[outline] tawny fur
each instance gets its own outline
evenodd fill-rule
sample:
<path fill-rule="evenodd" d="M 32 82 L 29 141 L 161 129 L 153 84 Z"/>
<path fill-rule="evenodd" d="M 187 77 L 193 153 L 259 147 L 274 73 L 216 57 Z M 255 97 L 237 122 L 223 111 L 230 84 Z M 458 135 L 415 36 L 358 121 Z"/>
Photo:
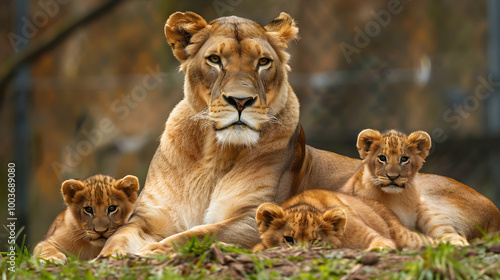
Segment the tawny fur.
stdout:
<path fill-rule="evenodd" d="M 436 244 L 434 240 L 412 231 L 405 227 L 393 213 L 380 203 L 339 193 L 323 190 L 308 190 L 287 200 L 281 206 L 271 203 L 264 203 L 257 209 L 256 220 L 261 236 L 262 242 L 254 247 L 255 251 L 266 249 L 276 245 L 287 243 L 291 245 L 320 243 L 330 245 L 334 248 L 347 248 L 367 250 L 386 248 L 393 249 L 417 249 L 428 244 Z"/>
<path fill-rule="evenodd" d="M 207 23 L 201 16 L 191 12 L 177 13 L 170 15 L 165 26 L 166 37 L 185 75 L 184 97 L 170 114 L 158 148 L 150 165 L 145 185 L 129 223 L 108 240 L 102 252 L 103 256 L 136 253 L 140 255 L 167 254 L 172 253 L 172 242 L 184 242 L 194 236 L 202 237 L 207 234 L 214 234 L 217 240 L 250 248 L 260 241 L 254 218 L 257 207 L 264 202 L 281 203 L 287 198 L 311 187 L 337 190 L 346 182 L 360 165 L 360 161 L 307 146 L 299 122 L 299 103 L 287 79 L 289 56 L 285 49 L 297 36 L 298 30 L 293 19 L 284 13 L 264 27 L 250 20 L 232 16 L 220 18 Z M 434 185 L 450 185 L 461 190 L 467 187 L 443 177 L 424 177 Z M 490 212 L 490 206 L 484 206 L 484 212 Z"/>
<path fill-rule="evenodd" d="M 427 185 L 424 180 L 419 180 L 422 176 L 418 172 L 429 152 L 431 145 L 431 138 L 426 132 L 420 131 L 412 133 L 408 136 L 393 129 L 382 134 L 376 130 L 366 129 L 359 134 L 357 144 L 358 149 L 364 164 L 352 178 L 342 187 L 341 191 L 353 195 L 375 200 L 385 205 L 397 215 L 405 226 L 411 229 L 420 231 L 434 238 L 460 245 L 468 244 L 467 239 L 472 239 L 480 236 L 475 226 L 476 222 L 487 232 L 498 232 L 498 210 L 492 206 L 491 211 L 493 224 L 484 219 L 478 220 L 477 213 L 470 213 L 471 207 L 474 203 L 469 205 L 467 210 L 460 207 L 466 202 L 465 198 L 468 196 L 479 201 L 487 200 L 464 186 L 462 192 L 455 193 L 445 185 Z M 432 187 L 438 190 L 433 192 L 441 195 L 439 199 L 430 191 Z M 448 186 L 456 189 L 456 184 Z M 487 205 L 492 205 L 488 200 Z"/>
<path fill-rule="evenodd" d="M 67 206 L 56 218 L 50 227 L 43 241 L 37 244 L 34 250 L 34 255 L 42 259 L 55 262 L 66 263 L 68 253 L 82 260 L 89 260 L 98 256 L 106 241 L 116 230 L 120 226 L 126 222 L 132 212 L 133 206 L 137 198 L 137 193 L 139 189 L 139 183 L 136 177 L 130 175 L 117 180 L 105 175 L 96 175 L 82 181 L 76 180 L 68 180 L 63 183 L 61 190 Z"/>

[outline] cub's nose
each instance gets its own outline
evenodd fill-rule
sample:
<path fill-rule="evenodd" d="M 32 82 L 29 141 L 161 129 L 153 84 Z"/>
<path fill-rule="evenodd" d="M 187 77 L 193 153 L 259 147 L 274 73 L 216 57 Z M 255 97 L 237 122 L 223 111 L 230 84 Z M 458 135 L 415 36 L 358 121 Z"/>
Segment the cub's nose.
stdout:
<path fill-rule="evenodd" d="M 223 97 L 226 102 L 237 109 L 237 110 L 240 114 L 245 108 L 250 106 L 255 103 L 256 99 L 256 98 L 249 97 L 245 98 L 239 98 L 230 96 L 226 96 L 224 95 Z"/>
<path fill-rule="evenodd" d="M 392 181 L 393 181 L 400 177 L 399 173 L 398 175 L 392 175 L 392 176 L 388 174 L 386 174 L 387 177 Z"/>
<path fill-rule="evenodd" d="M 95 233 L 96 231 L 96 233 L 101 235 L 107 232 L 108 230 L 108 228 L 105 229 L 101 231 L 97 230 L 95 228 L 93 229 Z"/>

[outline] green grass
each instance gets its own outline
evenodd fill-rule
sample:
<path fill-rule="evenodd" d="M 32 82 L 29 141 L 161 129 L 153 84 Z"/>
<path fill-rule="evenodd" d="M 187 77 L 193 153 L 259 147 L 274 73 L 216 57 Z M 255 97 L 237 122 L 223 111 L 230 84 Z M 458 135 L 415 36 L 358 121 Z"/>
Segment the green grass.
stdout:
<path fill-rule="evenodd" d="M 104 260 L 92 263 L 79 260 L 69 255 L 67 265 L 49 264 L 40 263 L 30 252 L 23 242 L 21 246 L 16 248 L 16 273 L 8 271 L 9 263 L 4 252 L 0 261 L 0 279 L 115 279 L 231 279 L 236 276 L 248 279 L 309 279 L 313 280 L 330 279 L 339 279 L 354 270 L 357 276 L 393 279 L 500 279 L 500 254 L 489 252 L 488 248 L 495 243 L 500 243 L 500 236 L 496 237 L 486 237 L 464 248 L 444 243 L 417 251 L 390 252 L 386 249 L 376 253 L 379 258 L 378 264 L 374 266 L 360 264 L 363 252 L 356 252 L 348 258 L 343 251 L 313 248 L 321 257 L 310 258 L 307 253 L 312 251 L 306 248 L 291 250 L 280 249 L 268 251 L 264 254 L 257 254 L 236 246 L 228 246 L 213 242 L 213 237 L 207 237 L 202 240 L 194 239 L 185 245 L 177 244 L 176 257 L 166 256 L 156 256 L 148 258 L 129 258 Z M 272 257 L 268 252 L 286 252 L 278 257 Z M 391 262 L 390 259 L 403 261 Z"/>
<path fill-rule="evenodd" d="M 440 243 L 437 247 L 427 246 L 425 250 L 416 255 L 415 260 L 405 263 L 404 268 L 398 273 L 391 275 L 390 279 L 416 279 L 420 280 L 443 279 L 500 279 L 500 254 L 487 253 L 487 249 L 490 245 L 500 242 L 500 235 L 492 238 L 486 237 L 473 243 L 469 247 L 459 248 L 448 243 Z"/>

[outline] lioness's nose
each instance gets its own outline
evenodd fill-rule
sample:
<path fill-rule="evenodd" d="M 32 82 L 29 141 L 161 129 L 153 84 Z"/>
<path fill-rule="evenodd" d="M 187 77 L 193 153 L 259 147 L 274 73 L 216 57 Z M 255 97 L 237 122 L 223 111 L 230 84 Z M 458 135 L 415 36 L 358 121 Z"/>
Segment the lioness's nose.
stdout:
<path fill-rule="evenodd" d="M 255 103 L 256 98 L 249 97 L 245 98 L 238 98 L 230 96 L 229 97 L 224 95 L 223 97 L 226 102 L 234 107 L 241 113 L 245 107 L 251 106 L 251 105 Z"/>

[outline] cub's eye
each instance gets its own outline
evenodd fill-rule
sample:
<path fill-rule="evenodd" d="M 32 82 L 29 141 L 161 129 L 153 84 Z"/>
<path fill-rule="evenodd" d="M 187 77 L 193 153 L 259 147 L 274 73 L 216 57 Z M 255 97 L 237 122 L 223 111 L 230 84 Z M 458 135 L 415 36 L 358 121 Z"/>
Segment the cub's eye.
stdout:
<path fill-rule="evenodd" d="M 400 159 L 401 163 L 405 163 L 408 162 L 409 158 L 410 157 L 404 156 L 403 155 Z"/>
<path fill-rule="evenodd" d="M 260 58 L 258 62 L 258 63 L 259 66 L 263 66 L 268 65 L 271 61 L 270 59 L 266 58 Z"/>
<path fill-rule="evenodd" d="M 108 213 L 112 213 L 116 211 L 117 210 L 117 206 L 116 205 L 112 205 L 108 207 Z"/>
<path fill-rule="evenodd" d="M 84 206 L 84 211 L 88 214 L 93 214 L 93 208 L 89 206 L 85 207 Z"/>
<path fill-rule="evenodd" d="M 217 55 L 209 55 L 207 59 L 212 63 L 216 64 L 220 64 L 221 60 L 221 58 Z"/>
<path fill-rule="evenodd" d="M 387 160 L 386 156 L 385 155 L 381 155 L 378 157 L 379 161 L 384 162 L 388 161 Z"/>
<path fill-rule="evenodd" d="M 294 244 L 294 240 L 293 237 L 288 236 L 284 236 L 284 238 L 285 242 L 290 243 L 288 244 L 292 245 Z"/>

